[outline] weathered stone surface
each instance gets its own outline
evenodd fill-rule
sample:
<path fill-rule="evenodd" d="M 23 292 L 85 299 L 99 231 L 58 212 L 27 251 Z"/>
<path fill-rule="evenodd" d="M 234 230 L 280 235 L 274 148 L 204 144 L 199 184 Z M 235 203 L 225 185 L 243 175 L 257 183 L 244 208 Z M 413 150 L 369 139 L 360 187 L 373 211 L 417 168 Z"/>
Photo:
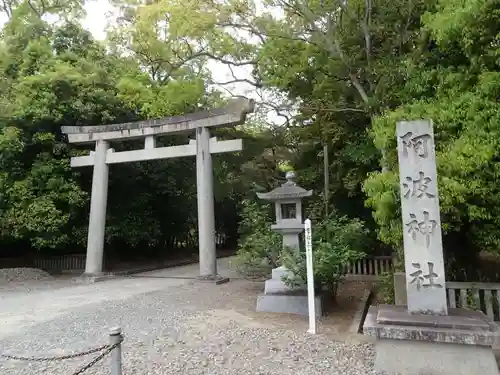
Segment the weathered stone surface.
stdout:
<path fill-rule="evenodd" d="M 127 123 L 84 127 L 74 126 L 62 127 L 62 132 L 68 135 L 68 143 L 92 143 L 99 140 L 134 139 L 167 134 L 186 132 L 191 132 L 199 128 L 208 127 L 224 127 L 240 125 L 245 122 L 247 114 L 253 111 L 253 101 L 249 100 L 239 100 L 225 108 L 221 108 L 168 118 L 158 119 Z"/>
<path fill-rule="evenodd" d="M 292 293 L 295 291 L 299 290 L 301 291 L 306 289 L 306 286 L 303 285 L 295 289 L 287 286 L 283 280 L 283 278 L 288 277 L 293 277 L 291 273 L 288 269 L 283 266 L 278 267 L 272 270 L 272 279 L 266 280 L 264 294 L 277 294 Z"/>
<path fill-rule="evenodd" d="M 257 195 L 260 199 L 274 201 L 293 199 L 299 199 L 312 196 L 313 190 L 306 190 L 299 186 L 295 182 L 295 174 L 292 172 L 287 172 L 287 180 L 285 183 L 269 192 L 265 193 L 257 193 Z"/>
<path fill-rule="evenodd" d="M 272 278 L 274 279 L 269 279 L 265 281 L 264 294 L 271 294 L 284 293 L 289 292 L 294 290 L 288 286 L 280 279 L 276 279 Z"/>
<path fill-rule="evenodd" d="M 397 307 L 385 305 L 381 305 L 378 310 L 377 319 L 377 323 L 381 324 L 398 325 L 409 325 L 417 327 L 434 327 L 454 329 L 489 331 L 491 326 L 484 320 L 484 316 L 481 312 L 462 309 L 449 309 L 447 316 L 443 316 L 416 314 L 409 314 L 405 307 Z"/>
<path fill-rule="evenodd" d="M 395 272 L 394 275 L 394 299 L 395 305 L 402 306 L 407 306 L 407 301 L 406 280 L 406 276 L 404 272 Z"/>
<path fill-rule="evenodd" d="M 272 279 L 279 280 L 281 280 L 283 277 L 288 276 L 288 275 L 290 271 L 283 266 L 279 266 L 281 267 L 274 268 L 272 271 Z"/>
<path fill-rule="evenodd" d="M 456 314 L 456 328 L 450 328 L 450 322 L 442 326 L 436 325 L 424 325 L 422 316 L 407 315 L 414 320 L 410 319 L 399 324 L 385 324 L 377 322 L 378 314 L 378 310 L 376 306 L 371 306 L 364 322 L 363 331 L 365 335 L 373 336 L 379 339 L 410 340 L 444 343 L 467 345 L 486 346 L 491 347 L 496 343 L 498 335 L 499 329 L 494 322 L 493 322 L 481 312 L 458 309 L 449 309 L 452 313 Z M 384 305 L 383 309 L 392 309 L 399 312 L 404 311 L 404 307 Z M 481 328 L 481 324 L 479 320 L 486 324 L 487 328 Z M 466 322 L 470 322 L 469 326 Z"/>
<path fill-rule="evenodd" d="M 445 281 L 445 273 L 442 246 L 441 229 L 433 130 L 431 121 L 418 120 L 416 121 L 402 121 L 397 123 L 397 139 L 400 179 L 405 265 L 407 283 L 408 311 L 415 313 L 428 313 L 440 315 L 447 315 L 447 307 Z"/>
<path fill-rule="evenodd" d="M 93 126 L 62 126 L 62 132 L 66 134 L 93 133 L 128 130 L 138 129 L 168 125 L 173 125 L 191 122 L 227 114 L 247 114 L 253 112 L 255 104 L 253 100 L 245 99 L 236 99 L 226 107 L 220 108 L 216 108 L 206 111 L 202 111 L 176 116 L 132 122 Z"/>
<path fill-rule="evenodd" d="M 293 292 L 295 293 L 277 294 L 263 294 L 258 296 L 256 311 L 259 312 L 284 313 L 308 316 L 309 312 L 308 305 L 308 298 L 306 292 Z M 315 298 L 315 314 L 318 318 L 322 316 L 323 306 L 323 297 L 317 295 Z"/>
<path fill-rule="evenodd" d="M 394 375 L 473 375 L 479 374 L 484 375 L 499 375 L 497 364 L 491 348 L 480 346 L 430 342 L 382 339 L 375 343 L 376 354 L 374 364 L 375 370 L 379 373 Z"/>

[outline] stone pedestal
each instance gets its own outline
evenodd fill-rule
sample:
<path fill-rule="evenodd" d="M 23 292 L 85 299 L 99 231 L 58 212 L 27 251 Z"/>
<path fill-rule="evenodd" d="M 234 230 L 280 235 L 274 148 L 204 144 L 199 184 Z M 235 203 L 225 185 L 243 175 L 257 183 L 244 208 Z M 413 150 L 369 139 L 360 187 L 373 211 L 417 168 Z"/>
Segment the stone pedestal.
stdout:
<path fill-rule="evenodd" d="M 282 278 L 289 277 L 290 273 L 288 269 L 283 266 L 278 267 L 272 270 L 272 278 L 267 280 L 266 279 L 264 294 L 276 294 L 292 292 L 294 290 L 285 284 Z M 304 287 L 300 288 L 305 290 L 305 287 Z"/>
<path fill-rule="evenodd" d="M 475 374 L 488 375 L 500 375 L 492 348 L 498 340 L 499 330 L 498 326 L 482 312 L 463 309 L 449 309 L 446 316 L 414 314 L 409 314 L 406 306 L 381 305 L 377 307 L 373 306 L 369 309 L 363 328 L 363 334 L 376 337 L 375 347 L 376 351 L 375 364 L 375 370 L 392 375 L 471 375 Z"/>
<path fill-rule="evenodd" d="M 264 294 L 258 295 L 256 310 L 258 312 L 287 313 L 308 316 L 308 300 L 306 286 L 292 289 L 283 282 L 282 278 L 289 275 L 291 271 L 282 266 L 272 270 L 272 279 L 266 280 Z M 316 296 L 316 302 L 315 306 L 317 318 L 322 315 L 323 307 L 323 296 Z"/>

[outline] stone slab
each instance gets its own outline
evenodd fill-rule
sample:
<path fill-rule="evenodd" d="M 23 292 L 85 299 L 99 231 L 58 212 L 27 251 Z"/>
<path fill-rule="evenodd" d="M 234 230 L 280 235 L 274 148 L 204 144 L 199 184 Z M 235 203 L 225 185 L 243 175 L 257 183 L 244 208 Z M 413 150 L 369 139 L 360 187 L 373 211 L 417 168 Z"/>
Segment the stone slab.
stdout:
<path fill-rule="evenodd" d="M 467 345 L 421 341 L 378 339 L 375 343 L 375 358 L 374 365 L 376 372 L 393 375 L 479 375 L 499 375 L 498 367 L 491 347 Z"/>
<path fill-rule="evenodd" d="M 498 326 L 485 315 L 480 312 L 462 309 L 450 309 L 451 313 L 456 314 L 456 326 L 460 328 L 449 328 L 450 324 L 442 326 L 436 325 L 425 325 L 421 324 L 427 319 L 420 316 L 410 316 L 421 325 L 411 325 L 411 321 L 407 319 L 403 322 L 388 323 L 387 319 L 382 323 L 378 322 L 379 310 L 377 306 L 371 306 L 368 311 L 363 327 L 363 334 L 375 337 L 379 339 L 410 340 L 431 342 L 491 347 L 497 343 L 499 332 Z M 381 314 L 387 318 L 391 309 L 396 312 L 397 319 L 403 320 L 398 312 L 405 311 L 405 307 L 386 305 L 382 305 L 380 308 L 387 311 Z M 488 326 L 488 328 L 480 328 L 483 326 L 477 321 L 480 320 Z M 472 323 L 467 327 L 467 322 Z M 467 317 L 472 320 L 465 319 Z"/>
<path fill-rule="evenodd" d="M 489 331 L 491 326 L 484 320 L 482 315 L 476 311 L 461 309 L 449 309 L 447 316 L 414 314 L 409 314 L 405 306 L 395 306 L 381 305 L 378 310 L 377 319 L 377 324 L 402 325 L 407 325 L 419 327 L 436 327 L 454 329 Z"/>
<path fill-rule="evenodd" d="M 227 277 L 218 276 L 214 277 L 208 276 L 209 277 L 204 276 L 200 276 L 195 279 L 199 282 L 214 283 L 212 284 L 219 285 L 224 284 L 229 282 L 231 280 Z"/>
<path fill-rule="evenodd" d="M 282 280 L 273 278 L 265 281 L 265 285 L 264 294 L 274 294 L 285 293 L 293 291 L 293 289 L 286 285 Z"/>
<path fill-rule="evenodd" d="M 288 269 L 282 266 L 275 268 L 272 271 L 272 279 L 279 280 L 281 280 L 281 278 L 288 275 L 289 271 Z"/>
<path fill-rule="evenodd" d="M 260 294 L 257 299 L 256 311 L 261 312 L 278 313 L 295 314 L 305 316 L 309 316 L 308 301 L 307 295 L 297 292 L 294 294 Z M 321 317 L 323 314 L 323 302 L 324 296 L 315 296 L 315 314 L 317 318 Z"/>

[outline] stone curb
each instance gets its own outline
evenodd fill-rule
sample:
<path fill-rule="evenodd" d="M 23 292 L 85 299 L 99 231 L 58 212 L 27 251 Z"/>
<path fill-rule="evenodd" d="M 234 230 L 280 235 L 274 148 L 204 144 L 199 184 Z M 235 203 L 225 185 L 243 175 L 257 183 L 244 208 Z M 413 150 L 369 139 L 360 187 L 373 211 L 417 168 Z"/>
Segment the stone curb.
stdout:
<path fill-rule="evenodd" d="M 189 259 L 191 260 L 186 260 L 180 261 L 166 265 L 159 265 L 119 271 L 108 273 L 102 275 L 96 276 L 81 276 L 77 278 L 80 282 L 85 283 L 93 283 L 105 281 L 114 279 L 125 276 L 158 270 L 171 268 L 184 266 L 198 263 L 198 260 Z M 236 254 L 227 255 L 223 255 L 217 256 L 217 259 L 220 259 L 234 256 Z"/>
<path fill-rule="evenodd" d="M 359 301 L 358 307 L 354 316 L 352 322 L 348 331 L 350 333 L 358 334 L 362 333 L 362 327 L 363 321 L 368 309 L 372 299 L 374 295 L 374 287 L 365 290 L 360 302 Z"/>

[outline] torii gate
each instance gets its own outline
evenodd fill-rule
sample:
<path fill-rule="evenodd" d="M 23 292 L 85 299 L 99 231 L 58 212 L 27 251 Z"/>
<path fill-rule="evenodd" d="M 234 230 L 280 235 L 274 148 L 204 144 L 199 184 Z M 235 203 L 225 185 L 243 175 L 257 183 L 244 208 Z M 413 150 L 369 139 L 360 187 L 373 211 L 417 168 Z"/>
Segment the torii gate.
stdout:
<path fill-rule="evenodd" d="M 231 102 L 227 107 L 193 113 L 182 116 L 118 124 L 80 127 L 76 126 L 62 126 L 62 132 L 68 136 L 68 142 L 78 144 L 95 143 L 95 150 L 87 156 L 71 157 L 71 167 L 94 166 L 93 174 L 87 248 L 85 276 L 97 276 L 102 274 L 106 211 L 108 191 L 108 165 L 110 164 L 190 156 L 196 156 L 199 251 L 199 272 L 202 279 L 218 280 L 216 255 L 212 158 L 211 154 L 216 153 L 242 151 L 242 139 L 220 141 L 210 137 L 209 128 L 216 127 L 228 127 L 243 124 L 246 119 L 246 115 L 254 111 L 254 100 L 238 99 Z M 156 148 L 155 137 L 160 135 L 194 131 L 196 135 L 196 141 L 192 140 L 186 145 Z M 130 151 L 116 152 L 109 147 L 109 141 L 129 140 L 144 138 L 144 149 Z"/>

